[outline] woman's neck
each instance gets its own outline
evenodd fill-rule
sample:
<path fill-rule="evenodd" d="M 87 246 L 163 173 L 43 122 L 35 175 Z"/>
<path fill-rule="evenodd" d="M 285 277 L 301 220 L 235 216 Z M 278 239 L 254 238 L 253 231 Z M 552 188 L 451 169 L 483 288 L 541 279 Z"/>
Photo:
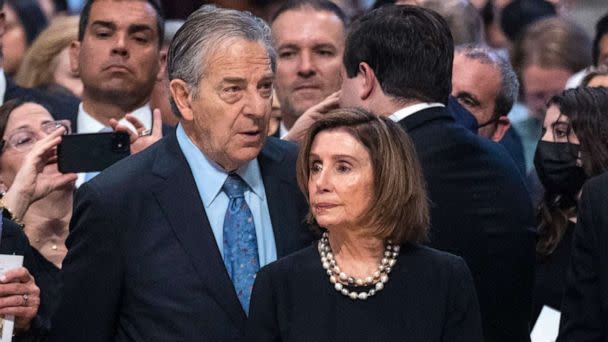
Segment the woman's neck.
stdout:
<path fill-rule="evenodd" d="M 369 234 L 369 229 L 358 230 L 346 227 L 347 228 L 334 228 L 329 232 L 328 237 L 331 248 L 338 264 L 341 270 L 351 276 L 361 278 L 370 276 L 373 272 L 377 271 L 379 263 L 382 258 L 385 246 L 384 241 Z"/>
<path fill-rule="evenodd" d="M 68 233 L 68 227 L 72 212 L 73 191 L 69 189 L 53 192 L 30 206 L 23 219 L 25 226 L 24 230 L 32 246 L 38 250 L 45 258 L 60 268 L 67 251 L 65 243 Z"/>

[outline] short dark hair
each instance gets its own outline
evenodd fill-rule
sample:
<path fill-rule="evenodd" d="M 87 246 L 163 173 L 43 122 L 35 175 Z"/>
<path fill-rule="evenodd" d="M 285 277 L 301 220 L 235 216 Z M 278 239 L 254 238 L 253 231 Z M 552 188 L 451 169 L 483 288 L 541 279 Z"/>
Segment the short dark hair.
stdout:
<path fill-rule="evenodd" d="M 600 48 L 600 42 L 603 37 L 608 34 L 608 13 L 597 21 L 596 27 L 596 31 L 595 36 L 593 42 L 592 52 L 593 64 L 597 67 L 599 62 Z"/>
<path fill-rule="evenodd" d="M 412 141 L 400 126 L 388 118 L 374 115 L 362 109 L 354 108 L 340 108 L 332 111 L 311 125 L 300 150 L 297 165 L 298 186 L 309 202 L 308 186 L 310 171 L 309 162 L 312 145 L 319 132 L 336 129 L 343 129 L 364 146 L 369 153 L 374 181 L 374 192 L 370 201 L 371 207 L 361 219 L 376 230 L 369 232 L 374 236 L 381 239 L 392 239 L 394 243 L 419 242 L 426 240 L 429 227 L 429 207 L 422 170 Z M 310 213 L 307 221 L 316 229 L 320 228 Z"/>
<path fill-rule="evenodd" d="M 156 12 L 156 17 L 158 36 L 158 43 L 159 49 L 162 45 L 164 34 L 164 15 L 161 4 L 158 0 L 139 0 L 146 2 L 152 6 Z M 96 0 L 87 0 L 81 11 L 79 25 L 78 40 L 82 41 L 84 37 L 89 20 L 91 8 L 93 4 Z"/>
<path fill-rule="evenodd" d="M 317 11 L 324 11 L 332 13 L 338 17 L 342 22 L 345 28 L 348 26 L 348 19 L 345 13 L 339 6 L 332 2 L 328 0 L 288 0 L 282 4 L 271 17 L 271 23 L 275 21 L 279 16 L 285 12 L 292 10 L 299 10 L 305 8 L 310 8 Z"/>
<path fill-rule="evenodd" d="M 12 8 L 22 25 L 25 33 L 28 48 L 38 36 L 48 25 L 48 21 L 41 8 L 36 0 L 9 0 L 5 3 Z"/>
<path fill-rule="evenodd" d="M 373 69 L 384 93 L 400 100 L 415 99 L 421 101 L 447 103 L 451 88 L 452 66 L 454 51 L 453 39 L 446 21 L 436 12 L 416 6 L 402 5 L 387 5 L 367 13 L 354 22 L 347 37 L 343 61 L 348 78 L 352 78 L 357 75 L 360 63 L 365 62 Z"/>

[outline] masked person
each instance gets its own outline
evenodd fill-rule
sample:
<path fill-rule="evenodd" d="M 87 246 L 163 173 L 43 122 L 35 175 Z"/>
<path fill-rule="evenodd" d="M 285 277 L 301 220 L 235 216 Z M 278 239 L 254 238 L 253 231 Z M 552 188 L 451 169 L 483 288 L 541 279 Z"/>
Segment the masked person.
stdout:
<path fill-rule="evenodd" d="M 537 318 L 544 305 L 559 310 L 566 280 L 566 272 L 570 257 L 570 250 L 577 213 L 577 202 L 581 188 L 586 179 L 608 171 L 608 88 L 577 88 L 567 90 L 549 100 L 543 127 L 543 134 L 536 150 L 534 162 L 539 178 L 545 189 L 545 194 L 538 213 L 539 222 L 537 250 L 536 280 L 534 293 L 533 320 Z"/>

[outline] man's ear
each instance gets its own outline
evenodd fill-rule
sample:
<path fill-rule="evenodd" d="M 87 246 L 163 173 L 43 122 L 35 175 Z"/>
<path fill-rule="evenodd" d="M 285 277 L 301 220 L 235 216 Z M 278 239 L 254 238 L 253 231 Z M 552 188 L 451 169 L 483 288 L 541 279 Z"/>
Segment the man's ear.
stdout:
<path fill-rule="evenodd" d="M 193 121 L 193 111 L 191 107 L 191 99 L 189 89 L 189 87 L 186 82 L 180 79 L 175 79 L 170 81 L 169 86 L 172 98 L 180 112 L 183 119 L 187 121 Z"/>
<path fill-rule="evenodd" d="M 159 71 L 156 77 L 156 81 L 158 82 L 162 82 L 164 80 L 166 71 L 167 54 L 168 53 L 164 50 L 160 52 L 160 58 L 159 63 L 160 63 L 159 67 Z"/>
<path fill-rule="evenodd" d="M 359 78 L 359 86 L 358 95 L 361 100 L 367 100 L 379 86 L 377 79 L 373 70 L 366 62 L 361 62 L 359 65 L 357 76 L 355 76 Z"/>
<path fill-rule="evenodd" d="M 511 126 L 509 118 L 506 116 L 500 116 L 497 122 L 496 129 L 492 135 L 491 140 L 498 142 L 502 140 L 510 126 Z"/>
<path fill-rule="evenodd" d="M 70 43 L 69 50 L 69 56 L 70 70 L 73 75 L 77 77 L 79 77 L 80 76 L 79 71 L 79 62 L 80 46 L 80 42 L 76 40 L 75 40 Z"/>

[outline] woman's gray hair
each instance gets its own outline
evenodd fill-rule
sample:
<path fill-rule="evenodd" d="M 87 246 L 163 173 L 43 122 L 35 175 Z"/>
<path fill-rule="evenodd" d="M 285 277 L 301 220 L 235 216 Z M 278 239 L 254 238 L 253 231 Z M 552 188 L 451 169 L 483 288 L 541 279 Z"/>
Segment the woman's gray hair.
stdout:
<path fill-rule="evenodd" d="M 245 39 L 249 41 L 259 41 L 266 49 L 271 63 L 271 67 L 274 73 L 276 66 L 276 54 L 272 46 L 271 31 L 268 25 L 261 19 L 247 12 L 221 8 L 211 5 L 204 5 L 190 15 L 175 35 L 168 50 L 167 67 L 169 80 L 180 79 L 186 83 L 194 97 L 197 92 L 200 80 L 204 77 L 208 57 L 220 46 L 230 40 L 237 39 Z M 172 97 L 170 101 L 174 115 L 182 117 Z"/>

